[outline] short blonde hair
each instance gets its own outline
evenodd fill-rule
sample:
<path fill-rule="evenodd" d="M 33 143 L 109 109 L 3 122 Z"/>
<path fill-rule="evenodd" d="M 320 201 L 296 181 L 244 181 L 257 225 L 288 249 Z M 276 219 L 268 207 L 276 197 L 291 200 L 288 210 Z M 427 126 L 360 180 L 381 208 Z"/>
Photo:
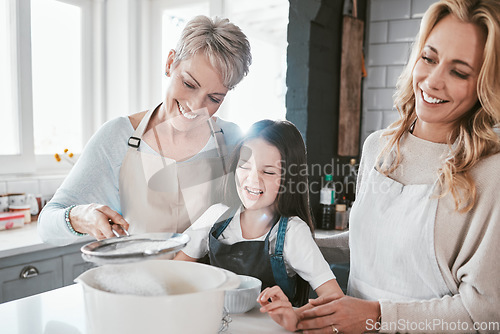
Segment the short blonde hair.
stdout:
<path fill-rule="evenodd" d="M 470 174 L 471 169 L 484 157 L 499 152 L 500 148 L 500 138 L 494 131 L 494 127 L 500 123 L 500 82 L 497 78 L 500 68 L 500 2 L 496 0 L 442 0 L 430 6 L 422 20 L 419 34 L 413 48 L 409 61 L 398 81 L 394 104 L 400 114 L 401 118 L 389 126 L 384 135 L 389 136 L 389 140 L 381 155 L 386 158 L 386 169 L 381 170 L 384 174 L 388 174 L 396 168 L 400 161 L 399 144 L 402 137 L 411 127 L 417 117 L 415 109 L 415 95 L 413 89 L 413 70 L 420 56 L 426 41 L 435 25 L 446 16 L 453 15 L 463 22 L 472 23 L 480 27 L 486 37 L 483 59 L 478 79 L 477 86 L 478 103 L 459 121 L 455 129 L 448 137 L 448 143 L 451 149 L 442 166 L 442 177 L 440 181 L 443 188 L 442 197 L 451 191 L 458 211 L 463 212 L 471 211 L 476 201 L 476 190 L 474 181 Z M 397 157 L 394 163 L 389 163 L 388 153 L 397 146 Z M 453 138 L 457 138 L 457 146 L 452 146 Z"/>
<path fill-rule="evenodd" d="M 234 88 L 248 73 L 252 60 L 250 49 L 250 44 L 246 36 L 241 29 L 226 19 L 215 17 L 214 19 L 201 15 L 195 17 L 188 22 L 183 30 L 175 50 L 174 65 L 179 61 L 187 59 L 200 52 L 206 55 L 214 68 L 221 74 L 223 83 L 228 89 Z"/>

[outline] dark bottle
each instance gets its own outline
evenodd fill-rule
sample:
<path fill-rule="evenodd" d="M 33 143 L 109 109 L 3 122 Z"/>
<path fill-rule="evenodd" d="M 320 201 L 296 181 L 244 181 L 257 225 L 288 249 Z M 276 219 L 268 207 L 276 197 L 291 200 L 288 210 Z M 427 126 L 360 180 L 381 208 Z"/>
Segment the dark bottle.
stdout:
<path fill-rule="evenodd" d="M 331 230 L 335 228 L 335 217 L 336 213 L 335 208 L 335 190 L 333 182 L 333 176 L 328 173 L 325 177 L 325 183 L 320 192 L 320 229 Z"/>
<path fill-rule="evenodd" d="M 344 177 L 344 185 L 343 183 L 344 193 L 345 197 L 347 206 L 350 207 L 354 201 L 355 199 L 356 189 L 357 175 L 357 171 L 355 166 L 356 164 L 356 159 L 351 159 L 350 162 L 349 169 L 349 173 L 348 175 Z"/>

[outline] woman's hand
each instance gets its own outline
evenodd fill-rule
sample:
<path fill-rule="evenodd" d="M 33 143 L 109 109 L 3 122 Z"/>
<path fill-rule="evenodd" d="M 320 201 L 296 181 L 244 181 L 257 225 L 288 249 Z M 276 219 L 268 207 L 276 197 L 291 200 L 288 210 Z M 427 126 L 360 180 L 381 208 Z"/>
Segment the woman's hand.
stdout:
<path fill-rule="evenodd" d="M 70 222 L 74 230 L 81 233 L 86 233 L 93 236 L 98 240 L 114 237 L 116 237 L 112 230 L 113 228 L 119 235 L 125 235 L 124 230 L 128 230 L 129 226 L 128 222 L 118 213 L 107 206 L 91 203 L 93 204 L 75 206 L 70 212 Z"/>
<path fill-rule="evenodd" d="M 267 312 L 273 320 L 287 330 L 292 332 L 297 330 L 297 324 L 299 320 L 298 314 L 292 306 L 288 299 L 279 286 L 273 286 L 262 291 L 257 300 L 262 307 L 260 309 L 261 312 Z"/>
<path fill-rule="evenodd" d="M 325 333 L 341 333 L 345 334 L 352 333 L 362 333 L 367 331 L 367 325 L 374 324 L 380 316 L 380 306 L 378 301 L 367 301 L 347 296 L 336 299 L 337 296 L 323 296 L 309 302 L 312 308 L 303 311 L 300 315 L 300 321 L 297 328 L 303 330 L 303 333 L 312 333 L 316 334 Z"/>

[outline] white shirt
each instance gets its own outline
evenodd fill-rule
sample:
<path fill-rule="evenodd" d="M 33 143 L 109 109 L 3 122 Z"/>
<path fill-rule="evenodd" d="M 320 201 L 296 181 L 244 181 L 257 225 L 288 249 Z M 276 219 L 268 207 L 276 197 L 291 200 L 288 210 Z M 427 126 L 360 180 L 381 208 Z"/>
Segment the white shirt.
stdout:
<path fill-rule="evenodd" d="M 309 283 L 314 290 L 325 282 L 336 278 L 320 251 L 311 234 L 309 227 L 303 220 L 298 217 L 291 217 L 288 222 L 283 252 L 283 255 L 287 272 L 290 277 L 297 274 Z M 190 236 L 191 240 L 182 251 L 187 255 L 193 258 L 200 258 L 206 255 L 209 249 L 209 234 L 210 230 L 217 220 L 229 207 L 221 203 L 210 206 L 204 214 L 184 232 Z M 268 233 L 254 239 L 243 239 L 240 222 L 240 210 L 239 208 L 234 217 L 218 239 L 222 243 L 230 245 L 242 241 L 264 241 Z M 269 237 L 269 249 L 270 253 L 274 253 L 278 228 L 278 223 L 273 228 Z"/>

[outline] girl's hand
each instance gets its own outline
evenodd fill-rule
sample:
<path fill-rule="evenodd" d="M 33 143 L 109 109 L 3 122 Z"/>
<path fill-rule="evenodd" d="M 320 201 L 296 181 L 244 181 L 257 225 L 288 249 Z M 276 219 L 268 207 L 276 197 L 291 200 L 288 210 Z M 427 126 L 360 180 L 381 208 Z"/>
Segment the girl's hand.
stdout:
<path fill-rule="evenodd" d="M 91 203 L 93 204 L 75 206 L 70 212 L 70 221 L 75 231 L 82 233 L 86 233 L 93 236 L 98 240 L 114 237 L 116 237 L 112 230 L 113 229 L 121 235 L 125 234 L 123 230 L 128 230 L 129 226 L 128 222 L 118 213 L 107 206 Z"/>
<path fill-rule="evenodd" d="M 299 316 L 288 299 L 279 286 L 273 286 L 262 291 L 257 300 L 262 307 L 260 309 L 261 312 L 267 312 L 273 320 L 287 330 L 292 332 L 297 330 L 297 324 L 299 320 Z"/>
<path fill-rule="evenodd" d="M 374 325 L 380 316 L 380 306 L 378 301 L 367 301 L 347 296 L 336 299 L 338 296 L 323 296 L 314 300 L 310 300 L 310 303 L 313 307 L 300 313 L 300 321 L 297 328 L 305 331 L 302 332 L 307 334 L 312 333 L 316 334 L 337 332 L 345 334 L 352 333 L 363 333 L 370 329 L 374 329 Z"/>

